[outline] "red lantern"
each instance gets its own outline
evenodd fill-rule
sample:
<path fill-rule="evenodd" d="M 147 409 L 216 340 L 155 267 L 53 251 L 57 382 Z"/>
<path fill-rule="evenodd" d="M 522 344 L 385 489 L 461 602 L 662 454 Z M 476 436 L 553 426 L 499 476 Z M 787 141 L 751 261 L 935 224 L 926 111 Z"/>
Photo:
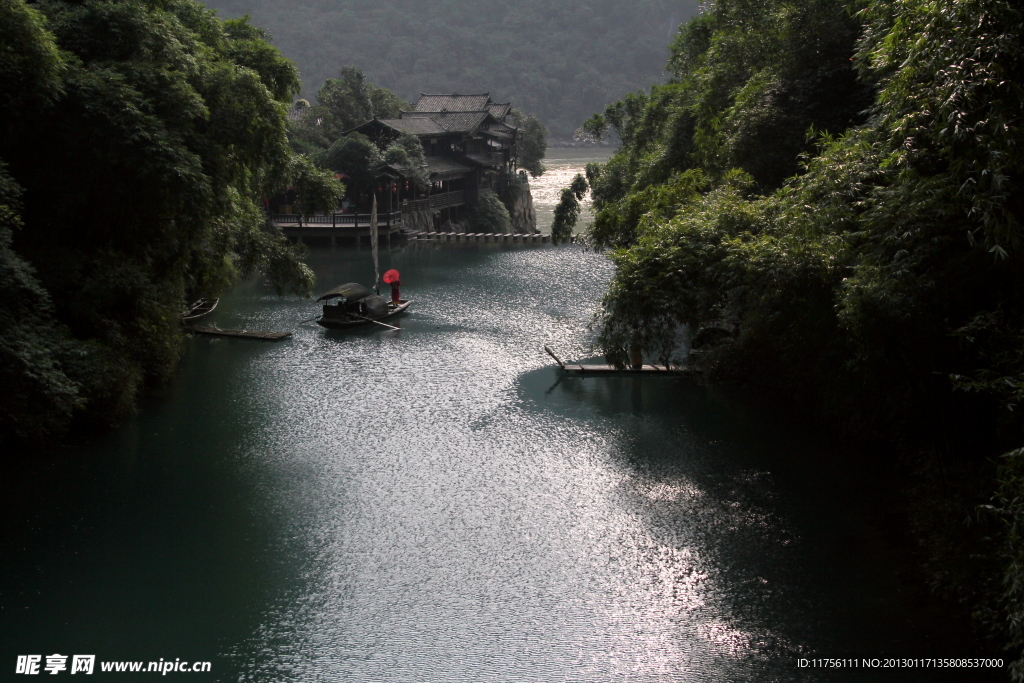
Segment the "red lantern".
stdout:
<path fill-rule="evenodd" d="M 409 183 L 408 179 L 405 183 L 405 190 L 408 191 L 409 189 Z"/>

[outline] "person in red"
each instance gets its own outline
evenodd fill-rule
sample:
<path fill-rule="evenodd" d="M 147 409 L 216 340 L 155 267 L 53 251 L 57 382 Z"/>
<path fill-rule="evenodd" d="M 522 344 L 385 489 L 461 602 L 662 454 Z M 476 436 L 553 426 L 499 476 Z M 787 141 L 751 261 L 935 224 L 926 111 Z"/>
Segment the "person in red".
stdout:
<path fill-rule="evenodd" d="M 400 304 L 400 288 L 401 284 L 399 271 L 393 269 L 386 272 L 383 276 L 383 281 L 391 286 L 392 305 L 396 306 Z"/>

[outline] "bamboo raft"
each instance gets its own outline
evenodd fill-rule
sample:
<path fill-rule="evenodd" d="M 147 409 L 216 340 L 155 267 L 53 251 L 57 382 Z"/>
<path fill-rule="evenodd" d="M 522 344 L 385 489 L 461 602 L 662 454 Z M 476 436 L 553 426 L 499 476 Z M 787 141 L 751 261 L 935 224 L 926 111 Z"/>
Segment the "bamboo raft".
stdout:
<path fill-rule="evenodd" d="M 213 327 L 206 327 L 188 326 L 188 331 L 193 334 L 211 336 L 279 341 L 293 336 L 291 332 L 273 332 L 242 330 L 224 329 Z"/>
<path fill-rule="evenodd" d="M 680 369 L 667 366 L 661 366 L 653 364 L 645 364 L 639 367 L 626 366 L 620 369 L 613 365 L 603 364 L 590 364 L 586 365 L 567 363 L 561 367 L 566 372 L 583 375 L 598 374 L 635 374 L 639 373 L 648 374 L 680 374 Z"/>
<path fill-rule="evenodd" d="M 649 364 L 644 364 L 639 367 L 626 366 L 621 368 L 608 364 L 589 364 L 565 363 L 560 360 L 548 346 L 544 346 L 544 350 L 556 361 L 564 372 L 579 375 L 639 374 L 680 375 L 686 371 L 682 368 L 663 365 Z"/>

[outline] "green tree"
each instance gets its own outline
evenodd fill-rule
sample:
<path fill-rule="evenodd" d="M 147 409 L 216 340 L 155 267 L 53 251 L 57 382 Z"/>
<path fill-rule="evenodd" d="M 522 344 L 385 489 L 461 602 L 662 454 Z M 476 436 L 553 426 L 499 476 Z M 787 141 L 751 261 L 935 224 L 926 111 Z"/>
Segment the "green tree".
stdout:
<path fill-rule="evenodd" d="M 15 122 L 31 116 L 40 108 L 52 102 L 59 95 L 61 87 L 60 73 L 64 65 L 53 37 L 45 28 L 46 19 L 39 11 L 30 7 L 22 0 L 0 0 L 0 121 L 7 127 L 0 129 L 0 135 L 9 135 Z"/>
<path fill-rule="evenodd" d="M 383 151 L 383 163 L 398 167 L 406 178 L 411 179 L 419 190 L 425 191 L 429 184 L 429 172 L 422 144 L 417 136 L 407 133 L 402 133 Z"/>
<path fill-rule="evenodd" d="M 543 125 L 535 116 L 513 109 L 511 113 L 518 129 L 517 152 L 517 165 L 526 170 L 534 177 L 538 177 L 546 171 L 542 162 L 545 156 L 547 147 L 547 132 Z"/>
<path fill-rule="evenodd" d="M 588 184 L 586 178 L 581 174 L 577 174 L 570 185 L 562 191 L 559 204 L 555 207 L 551 232 L 553 244 L 571 240 L 574 228 L 578 220 L 581 209 L 580 201 L 584 198 L 588 190 Z"/>
<path fill-rule="evenodd" d="M 373 142 L 360 133 L 351 133 L 333 143 L 323 156 L 323 164 L 327 167 L 343 176 L 351 198 L 359 203 L 369 203 L 371 194 L 375 188 L 380 169 L 384 162 L 381 152 Z"/>
<path fill-rule="evenodd" d="M 295 155 L 292 159 L 289 175 L 292 185 L 295 189 L 298 202 L 305 216 L 312 215 L 316 213 L 333 211 L 346 191 L 344 184 L 334 178 L 334 174 L 330 170 L 319 167 L 311 156 L 301 155 Z"/>
<path fill-rule="evenodd" d="M 215 294 L 235 278 L 263 272 L 282 291 L 309 292 L 313 279 L 298 250 L 268 225 L 260 208 L 262 198 L 280 186 L 299 179 L 310 201 L 330 204 L 342 189 L 333 178 L 314 173 L 289 150 L 285 133 L 285 106 L 299 90 L 297 71 L 244 20 L 224 22 L 192 0 L 67 2 L 52 0 L 32 4 L 6 0 L 0 7 L 0 32 L 14 32 L 0 47 L 0 82 L 10 86 L 0 96 L 0 158 L 7 162 L 9 176 L 24 189 L 17 212 L 24 227 L 5 233 L 3 257 L 13 275 L 3 282 L 5 297 L 27 296 L 54 324 L 45 330 L 30 319 L 10 328 L 13 339 L 34 339 L 32 351 L 52 391 L 30 381 L 12 384 L 25 394 L 25 405 L 40 405 L 30 395 L 54 397 L 51 415 L 40 414 L 38 423 L 52 425 L 34 433 L 53 432 L 67 421 L 67 408 L 84 409 L 92 420 L 114 420 L 131 410 L 144 383 L 165 378 L 175 365 L 183 337 L 179 316 L 187 300 Z"/>
<path fill-rule="evenodd" d="M 322 113 L 322 125 L 328 138 L 334 141 L 353 128 L 375 118 L 397 118 L 401 111 L 410 107 L 407 103 L 385 88 L 378 87 L 369 82 L 361 70 L 354 67 L 343 67 L 337 79 L 328 79 L 320 89 L 317 95 L 317 102 Z"/>
<path fill-rule="evenodd" d="M 507 208 L 493 191 L 485 189 L 480 191 L 477 202 L 472 206 L 470 214 L 470 223 L 474 231 L 489 233 L 508 233 L 511 225 L 511 218 Z"/>
<path fill-rule="evenodd" d="M 17 214 L 21 190 L 0 164 L 0 293 L 0 374 L 4 389 L 0 396 L 0 443 L 9 446 L 12 438 L 34 444 L 58 437 L 68 426 L 76 411 L 82 407 L 78 383 L 67 376 L 61 358 L 83 350 L 77 347 L 54 317 L 54 310 L 49 295 L 35 276 L 33 268 L 11 248 L 13 233 L 23 226 Z"/>
<path fill-rule="evenodd" d="M 850 434 L 893 442 L 918 463 L 917 491 L 935 491 L 917 502 L 915 525 L 921 531 L 933 586 L 959 599 L 1019 657 L 1024 639 L 1024 572 L 1021 568 L 1024 422 L 1018 409 L 1024 383 L 1024 270 L 1020 263 L 1022 206 L 1012 186 L 1024 173 L 1020 127 L 1013 124 L 1024 105 L 1018 75 L 1024 72 L 1020 6 L 1001 0 L 963 2 L 869 1 L 852 17 L 830 2 L 762 3 L 716 0 L 703 17 L 684 27 L 672 48 L 673 81 L 612 105 L 585 126 L 592 135 L 615 130 L 624 146 L 591 180 L 596 216 L 593 241 L 609 248 L 617 267 L 600 319 L 600 341 L 611 361 L 624 363 L 631 343 L 665 359 L 675 352 L 682 324 L 703 340 L 702 329 L 730 330 L 700 356 L 708 377 L 787 397 L 793 406 Z M 872 97 L 871 118 L 860 118 L 865 93 Z M 1024 681 L 1024 660 L 1018 658 L 1011 675 Z M 998 471 L 991 463 L 1008 450 Z"/>

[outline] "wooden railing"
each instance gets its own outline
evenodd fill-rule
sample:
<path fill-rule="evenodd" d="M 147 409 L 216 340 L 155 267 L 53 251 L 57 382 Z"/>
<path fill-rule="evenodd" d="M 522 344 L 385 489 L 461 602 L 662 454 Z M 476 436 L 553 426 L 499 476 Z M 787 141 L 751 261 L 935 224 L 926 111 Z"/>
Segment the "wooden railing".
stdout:
<path fill-rule="evenodd" d="M 298 214 L 272 214 L 272 220 L 279 225 L 295 225 L 299 227 L 309 226 L 336 227 L 368 227 L 370 223 L 370 214 L 340 213 L 305 216 Z M 421 211 L 431 209 L 438 209 L 465 203 L 465 191 L 458 190 L 433 195 L 424 199 L 409 201 L 403 205 L 403 211 Z M 401 223 L 401 211 L 378 213 L 378 226 L 391 225 L 397 225 Z"/>
<path fill-rule="evenodd" d="M 407 202 L 404 206 L 405 211 L 413 212 L 424 211 L 430 209 L 438 209 L 463 204 L 465 203 L 465 192 L 461 190 L 436 194 L 432 195 L 428 198 L 417 200 Z"/>
<path fill-rule="evenodd" d="M 339 213 L 304 216 L 300 214 L 272 214 L 272 220 L 279 225 L 315 226 L 346 227 L 370 227 L 371 214 Z M 379 213 L 377 217 L 377 225 L 395 225 L 401 223 L 401 212 Z"/>
<path fill-rule="evenodd" d="M 464 191 L 458 190 L 429 196 L 430 208 L 442 208 L 464 203 Z"/>

